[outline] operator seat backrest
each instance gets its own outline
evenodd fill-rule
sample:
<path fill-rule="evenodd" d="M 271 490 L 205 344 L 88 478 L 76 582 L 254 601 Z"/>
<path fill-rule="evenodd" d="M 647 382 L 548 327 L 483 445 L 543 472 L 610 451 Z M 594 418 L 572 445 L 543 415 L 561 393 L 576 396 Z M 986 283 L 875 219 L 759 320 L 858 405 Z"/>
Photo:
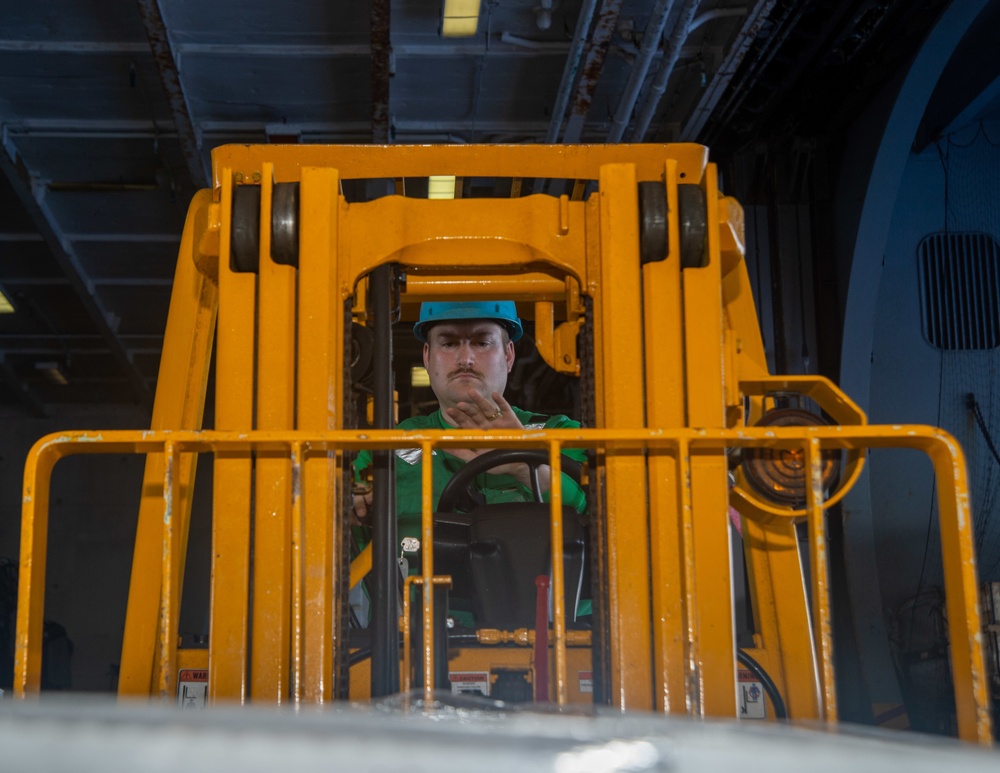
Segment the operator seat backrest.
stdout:
<path fill-rule="evenodd" d="M 478 508 L 471 513 L 469 548 L 470 568 L 474 591 L 473 606 L 478 627 L 512 630 L 519 628 L 534 628 L 537 592 L 535 582 L 539 575 L 550 576 L 550 506 L 544 503 L 491 504 Z M 585 573 L 585 530 L 581 523 L 579 514 L 571 507 L 563 507 L 564 545 L 565 608 L 567 623 L 575 621 L 578 592 Z M 589 598 L 589 587 L 584 587 L 584 595 Z"/>

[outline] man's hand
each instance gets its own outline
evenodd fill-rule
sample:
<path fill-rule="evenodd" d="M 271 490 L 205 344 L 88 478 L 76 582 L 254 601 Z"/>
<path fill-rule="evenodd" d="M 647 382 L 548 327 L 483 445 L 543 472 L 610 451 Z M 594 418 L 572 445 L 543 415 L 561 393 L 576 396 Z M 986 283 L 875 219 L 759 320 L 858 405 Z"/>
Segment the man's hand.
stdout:
<path fill-rule="evenodd" d="M 368 523 L 372 505 L 373 497 L 371 486 L 367 484 L 355 484 L 353 488 L 353 507 L 350 516 L 350 523 L 352 526 L 363 525 Z"/>
<path fill-rule="evenodd" d="M 490 400 L 474 389 L 468 393 L 472 400 L 460 402 L 454 407 L 445 409 L 445 415 L 457 428 L 489 430 L 498 429 L 525 429 L 510 405 L 499 392 L 493 392 Z M 504 474 L 513 476 L 524 485 L 530 487 L 529 467 L 525 464 L 514 463 L 497 467 L 489 471 L 493 474 Z M 451 448 L 447 452 L 467 462 L 492 449 L 467 449 Z M 548 465 L 540 465 L 539 470 L 539 482 L 543 491 L 548 491 L 550 474 Z"/>
<path fill-rule="evenodd" d="M 445 409 L 446 417 L 457 427 L 463 429 L 524 429 L 522 425 L 509 404 L 499 392 L 492 392 L 492 400 L 485 397 L 473 388 L 468 394 L 473 400 L 460 402 L 454 407 Z"/>

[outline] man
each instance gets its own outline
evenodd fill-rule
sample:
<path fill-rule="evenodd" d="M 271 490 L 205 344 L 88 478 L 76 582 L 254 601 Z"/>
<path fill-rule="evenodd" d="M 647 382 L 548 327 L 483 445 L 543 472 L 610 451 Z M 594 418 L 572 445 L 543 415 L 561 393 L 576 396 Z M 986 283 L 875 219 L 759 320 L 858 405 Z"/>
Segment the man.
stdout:
<path fill-rule="evenodd" d="M 423 302 L 413 333 L 424 345 L 422 358 L 440 408 L 433 414 L 408 418 L 398 425 L 400 429 L 463 429 L 504 430 L 574 428 L 581 425 L 563 415 L 543 416 L 512 407 L 502 395 L 515 360 L 514 344 L 524 332 L 513 301 L 487 301 L 483 302 Z M 397 450 L 396 491 L 399 538 L 420 536 L 422 471 L 420 449 Z M 529 483 L 529 466 L 519 463 L 497 467 L 475 479 L 489 504 L 534 500 Z M 433 500 L 435 507 L 446 484 L 465 463 L 491 449 L 450 449 L 433 451 Z M 568 476 L 563 476 L 563 502 L 583 513 L 587 500 L 581 488 Z M 354 519 L 359 522 L 367 517 L 371 502 L 371 493 L 354 496 Z M 358 482 L 371 462 L 370 452 L 361 452 L 354 465 Z M 549 467 L 539 467 L 539 480 L 544 493 L 549 489 Z M 586 458 L 581 449 L 568 449 L 565 454 L 581 462 Z"/>

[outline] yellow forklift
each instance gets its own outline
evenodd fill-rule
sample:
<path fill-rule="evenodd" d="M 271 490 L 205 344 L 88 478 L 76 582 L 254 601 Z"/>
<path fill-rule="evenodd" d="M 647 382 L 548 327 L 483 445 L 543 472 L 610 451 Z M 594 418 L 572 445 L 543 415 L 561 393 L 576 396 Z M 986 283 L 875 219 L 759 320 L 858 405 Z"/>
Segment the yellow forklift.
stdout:
<path fill-rule="evenodd" d="M 194 196 L 185 225 L 173 288 L 151 429 L 144 431 L 65 432 L 40 439 L 29 456 L 25 476 L 15 678 L 19 698 L 39 692 L 49 481 L 55 461 L 70 454 L 137 453 L 146 455 L 118 687 L 119 695 L 194 701 L 300 705 L 401 694 L 429 703 L 450 690 L 564 705 L 584 704 L 697 717 L 838 721 L 825 517 L 859 479 L 867 448 L 917 448 L 932 459 L 937 485 L 958 735 L 986 746 L 992 741 L 964 460 L 960 446 L 942 430 L 917 425 L 871 426 L 851 399 L 824 377 L 769 374 L 746 268 L 741 207 L 718 190 L 716 169 L 702 145 L 598 146 L 224 146 L 213 151 L 213 187 Z M 552 370 L 580 380 L 582 429 L 404 432 L 393 428 L 392 325 L 414 319 L 421 301 L 512 299 L 532 322 L 536 349 Z M 483 527 L 477 512 L 436 512 L 429 485 L 433 450 L 473 446 L 494 448 L 501 457 L 552 467 L 549 500 L 525 504 L 532 516 Z M 198 453 L 213 453 L 211 601 L 207 650 L 179 647 L 178 622 Z M 415 572 L 402 577 L 392 491 L 394 450 L 421 449 L 424 487 L 421 537 L 408 548 Z M 352 458 L 365 448 L 375 454 L 372 542 L 358 553 L 351 537 Z M 436 175 L 489 179 L 500 196 L 433 200 L 402 195 L 402 182 Z M 586 520 L 563 505 L 562 471 L 575 475 L 589 494 Z M 747 587 L 753 646 L 737 646 L 734 587 Z M 521 195 L 523 180 L 565 180 L 568 195 Z M 359 202 L 344 192 L 364 179 L 396 192 Z M 352 616 L 349 593 L 361 583 L 368 589 L 370 623 Z M 214 428 L 202 426 L 212 353 L 216 362 Z M 448 608 L 461 599 L 478 610 L 474 625 L 455 626 Z M 483 567 L 482 541 L 507 545 L 497 567 Z M 515 600 L 495 600 L 500 576 L 509 578 Z M 584 449 L 588 463 L 576 470 L 561 452 Z M 589 617 L 576 616 L 581 593 L 593 602 Z M 370 362 L 370 401 L 357 386 Z"/>

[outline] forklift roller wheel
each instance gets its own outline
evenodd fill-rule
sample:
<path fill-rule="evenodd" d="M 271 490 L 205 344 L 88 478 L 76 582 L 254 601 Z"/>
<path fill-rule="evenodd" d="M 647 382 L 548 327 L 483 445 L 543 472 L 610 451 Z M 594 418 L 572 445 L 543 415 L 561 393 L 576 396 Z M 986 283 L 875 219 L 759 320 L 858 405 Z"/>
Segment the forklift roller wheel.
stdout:
<path fill-rule="evenodd" d="M 259 267 L 260 196 L 260 186 L 241 185 L 234 188 L 233 195 L 232 225 L 230 249 L 230 268 L 236 272 L 257 272 Z"/>
<path fill-rule="evenodd" d="M 681 268 L 701 268 L 708 265 L 708 257 L 706 247 L 708 225 L 706 196 L 704 190 L 696 184 L 679 184 L 678 189 L 678 204 Z"/>
<path fill-rule="evenodd" d="M 666 190 L 661 182 L 639 182 L 638 187 L 640 222 L 640 265 L 665 260 L 668 249 L 668 219 Z"/>
<path fill-rule="evenodd" d="M 298 266 L 299 250 L 298 221 L 299 211 L 299 182 L 279 183 L 274 185 L 271 223 L 272 237 L 271 255 L 274 261 L 279 264 L 294 266 Z"/>

